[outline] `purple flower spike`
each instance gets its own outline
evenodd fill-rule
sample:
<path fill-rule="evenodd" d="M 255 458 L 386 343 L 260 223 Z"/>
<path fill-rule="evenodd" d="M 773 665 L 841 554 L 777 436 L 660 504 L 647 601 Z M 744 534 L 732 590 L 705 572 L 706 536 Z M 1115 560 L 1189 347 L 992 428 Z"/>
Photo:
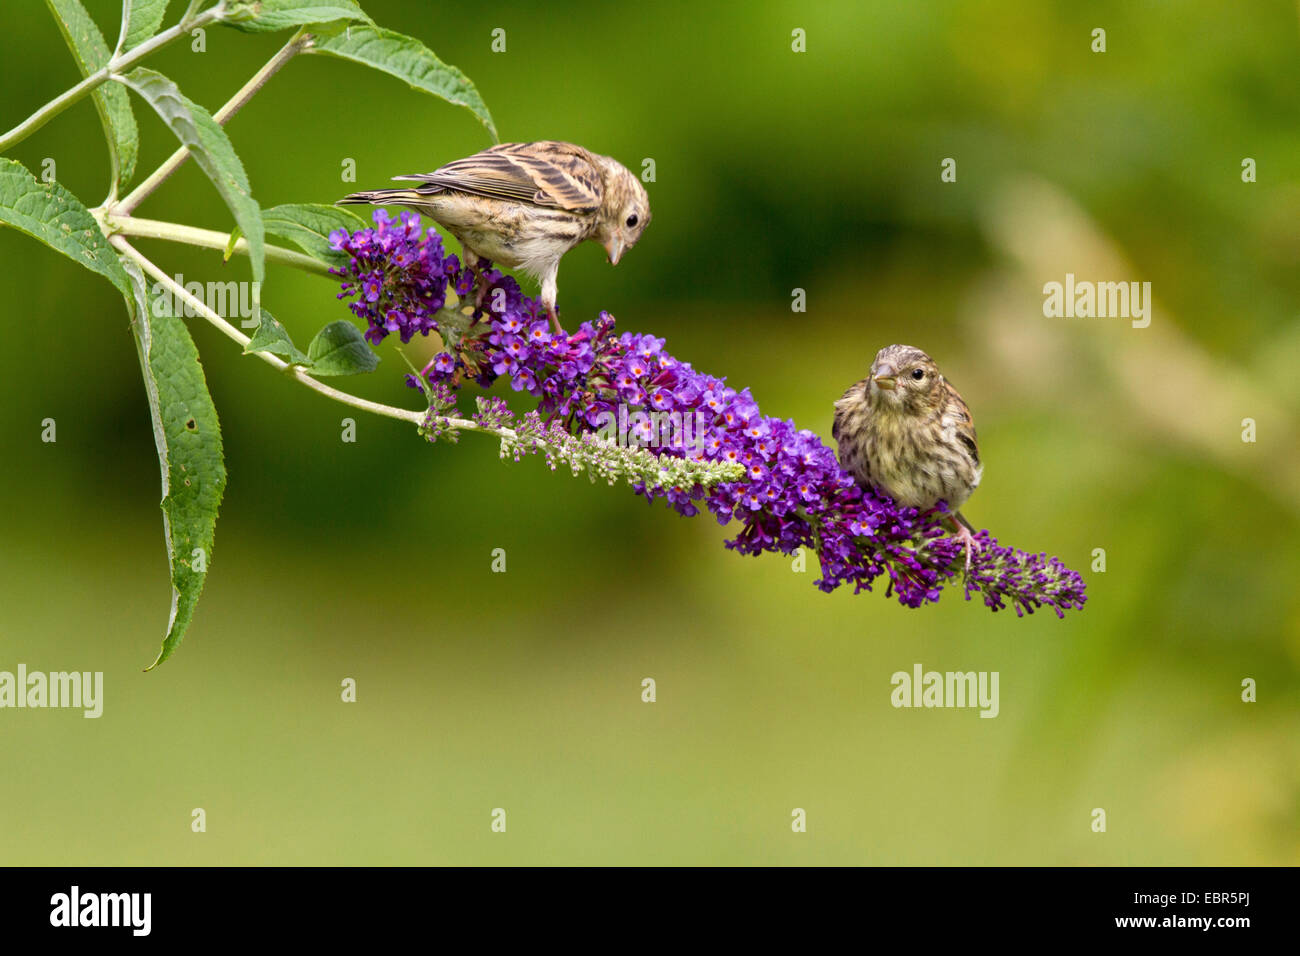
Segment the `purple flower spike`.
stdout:
<path fill-rule="evenodd" d="M 662 457 L 739 465 L 745 478 L 705 488 L 666 486 L 638 480 L 635 491 L 690 517 L 706 509 L 724 526 L 736 521 L 740 529 L 725 545 L 740 554 L 816 552 L 822 569 L 815 585 L 826 592 L 851 584 L 855 592 L 872 589 L 884 576 L 887 592 L 910 608 L 939 600 L 944 585 L 961 579 L 967 600 L 977 592 L 994 612 L 1011 605 L 1019 616 L 1046 605 L 1059 616 L 1087 601 L 1082 577 L 1056 559 L 1004 547 L 983 530 L 975 537 L 980 546 L 965 577 L 964 549 L 942 524 L 946 506 L 922 514 L 858 485 L 840 466 L 835 453 L 812 432 L 786 420 L 763 416 L 748 390 L 736 390 L 668 354 L 660 337 L 614 332 L 614 319 L 606 313 L 570 333 L 552 333 L 539 301 L 522 295 L 515 280 L 492 270 L 479 277 L 445 252 L 433 229 L 421 234 L 418 216 L 407 212 L 395 223 L 382 208 L 374 213 L 375 229 L 330 235 L 331 246 L 349 254 L 349 267 L 330 270 L 343 281 L 341 298 L 355 298 L 349 308 L 368 323 L 367 338 L 375 344 L 396 330 L 404 341 L 438 327 L 434 315 L 444 306 L 448 288 L 465 297 L 481 278 L 484 290 L 482 314 L 456 337 L 454 349 L 436 355 L 422 374 L 437 387 L 440 404 L 468 379 L 486 388 L 501 376 L 539 400 L 530 429 L 596 441 L 598 437 L 627 446 L 644 445 Z M 503 401 L 480 399 L 479 423 L 497 427 L 511 419 Z"/>

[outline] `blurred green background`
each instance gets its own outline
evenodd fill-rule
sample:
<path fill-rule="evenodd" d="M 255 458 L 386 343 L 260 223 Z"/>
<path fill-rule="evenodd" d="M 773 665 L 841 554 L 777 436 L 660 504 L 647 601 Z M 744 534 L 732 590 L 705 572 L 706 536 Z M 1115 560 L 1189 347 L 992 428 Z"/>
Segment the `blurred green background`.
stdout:
<path fill-rule="evenodd" d="M 966 515 L 1006 543 L 1056 554 L 1086 574 L 1090 600 L 1082 614 L 995 615 L 949 590 L 939 605 L 910 611 L 880 594 L 821 593 L 784 558 L 739 559 L 709 516 L 685 521 L 630 494 L 550 472 L 538 460 L 504 466 L 487 438 L 429 447 L 398 423 L 359 415 L 356 444 L 339 441 L 343 409 L 281 379 L 199 321 L 191 324 L 223 423 L 229 478 L 208 585 L 189 635 L 172 662 L 146 675 L 165 626 L 169 595 L 151 427 L 123 305 L 111 285 L 11 230 L 0 230 L 0 299 L 10 337 L 0 356 L 5 412 L 0 417 L 0 669 L 105 671 L 105 712 L 0 711 L 0 862 L 15 864 L 1294 864 L 1300 861 L 1300 375 L 1300 64 L 1295 3 L 942 3 L 477 5 L 366 0 L 378 23 L 419 37 L 476 82 L 506 140 L 565 138 L 656 171 L 653 226 L 616 270 L 591 243 L 564 259 L 559 298 L 569 324 L 608 308 L 625 328 L 665 335 L 673 353 L 753 391 L 763 409 L 829 435 L 831 403 L 886 343 L 926 348 L 974 408 L 987 474 Z M 228 126 L 261 203 L 327 201 L 490 145 L 471 115 L 351 63 L 300 56 Z M 0 7 L 6 129 L 78 79 L 42 3 Z M 212 29 L 202 54 L 178 44 L 148 62 L 213 110 L 288 38 Z M 61 182 L 93 206 L 106 191 L 107 160 L 92 104 L 85 100 L 14 150 L 31 170 L 54 157 Z M 1000 671 L 1002 714 L 891 708 L 889 675 L 919 662 L 927 669 Z M 1153 283 L 1154 321 L 1043 318 L 1041 286 L 1065 275 Z M 329 281 L 272 265 L 263 299 L 300 341 L 346 312 Z M 138 214 L 228 230 L 229 213 L 190 162 Z M 187 281 L 247 277 L 247 262 L 144 239 L 138 247 Z M 416 406 L 388 342 L 378 374 L 345 383 L 368 398 Z M 137 102 L 145 174 L 175 147 L 158 118 Z M 116 35 L 117 3 L 88 0 L 105 33 Z M 358 703 L 339 702 L 344 677 L 358 681 Z M 808 833 L 791 833 L 792 808 L 808 811 Z M 489 831 L 494 807 L 507 809 L 507 834 Z M 1107 53 L 1090 52 L 1092 28 L 1107 29 Z M 43 418 L 57 419 L 57 444 L 40 442 Z M 1258 681 L 1258 703 L 1240 702 L 1244 677 Z M 943 158 L 957 159 L 957 183 L 940 183 Z M 1090 832 L 1092 808 L 1107 810 L 1107 833 Z M 1257 160 L 1258 183 L 1241 182 L 1242 158 Z M 657 680 L 658 702 L 641 703 L 642 678 Z M 343 159 L 356 159 L 357 185 L 340 182 Z M 790 312 L 792 289 L 807 290 L 807 313 Z M 490 572 L 492 549 L 506 549 L 507 573 Z M 194 807 L 207 810 L 207 833 L 190 832 Z M 806 30 L 807 53 L 791 52 L 792 29 Z M 1257 420 L 1258 442 L 1240 440 L 1245 417 Z M 496 27 L 506 29 L 507 52 L 490 52 Z"/>

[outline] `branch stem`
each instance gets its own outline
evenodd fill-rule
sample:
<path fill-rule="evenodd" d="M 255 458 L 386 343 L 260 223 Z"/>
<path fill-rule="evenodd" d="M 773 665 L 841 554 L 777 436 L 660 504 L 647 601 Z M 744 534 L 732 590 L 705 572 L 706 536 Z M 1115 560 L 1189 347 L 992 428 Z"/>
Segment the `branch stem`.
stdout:
<path fill-rule="evenodd" d="M 399 408 L 370 401 L 329 386 L 303 371 L 266 352 L 252 352 L 251 354 L 325 397 L 357 409 L 419 426 L 425 423 L 427 412 Z M 226 336 L 244 348 L 251 340 L 209 307 L 132 246 L 120 235 L 113 235 L 109 240 L 112 245 L 139 265 L 141 269 Z M 499 438 L 515 439 L 516 435 L 513 429 L 487 426 L 475 421 L 452 417 L 445 417 L 441 420 L 455 429 L 493 435 Z"/>
<path fill-rule="evenodd" d="M 217 19 L 223 11 L 222 5 L 218 5 L 192 18 L 188 15 L 175 25 L 132 49 L 112 58 L 104 67 L 86 76 L 83 80 L 43 106 L 17 126 L 0 136 L 0 153 L 3 153 L 35 132 L 52 119 L 88 95 L 114 75 L 122 73 L 157 50 L 169 44 L 194 29 Z"/>
<path fill-rule="evenodd" d="M 174 223 L 131 217 L 117 216 L 107 212 L 102 216 L 106 232 L 141 238 L 159 239 L 225 251 L 231 234 Z M 329 275 L 327 265 L 307 255 L 275 245 L 265 245 L 265 258 L 269 261 L 278 262 L 320 275 Z M 234 251 L 244 255 L 248 253 L 247 242 L 241 238 L 235 244 Z"/>
<path fill-rule="evenodd" d="M 303 30 L 299 30 L 262 68 L 258 70 L 238 92 L 213 115 L 218 124 L 223 125 L 248 102 L 266 83 L 277 72 L 293 57 L 311 44 L 313 37 Z M 127 216 L 180 167 L 190 155 L 190 149 L 182 145 L 148 177 L 114 207 L 113 211 Z"/>

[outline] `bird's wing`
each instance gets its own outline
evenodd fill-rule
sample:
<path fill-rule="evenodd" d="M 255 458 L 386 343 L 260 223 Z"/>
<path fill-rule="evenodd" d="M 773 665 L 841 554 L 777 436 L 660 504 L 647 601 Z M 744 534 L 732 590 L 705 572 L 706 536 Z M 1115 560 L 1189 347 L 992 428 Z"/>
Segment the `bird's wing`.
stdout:
<path fill-rule="evenodd" d="M 944 385 L 947 395 L 947 404 L 956 410 L 958 420 L 955 431 L 956 438 L 966 447 L 976 465 L 980 464 L 976 432 L 972 414 L 964 400 L 951 384 L 945 378 Z"/>
<path fill-rule="evenodd" d="M 600 207 L 603 196 L 603 182 L 594 157 L 588 151 L 568 143 L 547 141 L 523 144 L 513 143 L 500 144 L 469 157 L 451 162 L 430 173 L 399 176 L 394 179 L 420 181 L 436 186 L 480 196 L 563 210 L 582 216 L 594 215 Z"/>
<path fill-rule="evenodd" d="M 834 403 L 834 414 L 832 430 L 832 436 L 838 443 L 844 420 L 849 412 L 850 402 L 864 386 L 866 379 L 852 385 L 847 389 L 840 399 Z"/>

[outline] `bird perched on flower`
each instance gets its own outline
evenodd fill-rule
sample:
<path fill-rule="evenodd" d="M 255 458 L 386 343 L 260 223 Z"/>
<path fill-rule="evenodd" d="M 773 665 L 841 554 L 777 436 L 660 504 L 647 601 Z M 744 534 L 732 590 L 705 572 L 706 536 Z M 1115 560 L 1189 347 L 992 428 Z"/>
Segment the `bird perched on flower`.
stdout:
<path fill-rule="evenodd" d="M 943 499 L 956 521 L 957 538 L 964 544 L 968 570 L 972 547 L 978 547 L 972 535 L 973 530 L 959 510 L 980 483 L 982 471 L 973 419 L 965 402 L 925 352 L 910 346 L 895 344 L 878 351 L 868 376 L 850 387 L 835 404 L 833 434 L 838 443 L 840 463 L 864 487 L 876 487 L 902 506 L 928 510 Z"/>
<path fill-rule="evenodd" d="M 564 253 L 591 238 L 605 247 L 610 263 L 616 265 L 627 250 L 637 243 L 650 219 L 648 196 L 639 180 L 619 162 L 564 141 L 500 144 L 466 158 L 453 161 L 429 173 L 393 177 L 421 183 L 417 186 L 358 192 L 339 200 L 339 204 L 400 204 L 427 214 L 450 231 L 463 245 L 467 265 L 476 270 L 486 262 L 524 270 L 540 280 L 542 301 L 559 331 L 556 309 L 558 264 Z M 484 288 L 476 289 L 476 305 L 480 306 Z"/>

